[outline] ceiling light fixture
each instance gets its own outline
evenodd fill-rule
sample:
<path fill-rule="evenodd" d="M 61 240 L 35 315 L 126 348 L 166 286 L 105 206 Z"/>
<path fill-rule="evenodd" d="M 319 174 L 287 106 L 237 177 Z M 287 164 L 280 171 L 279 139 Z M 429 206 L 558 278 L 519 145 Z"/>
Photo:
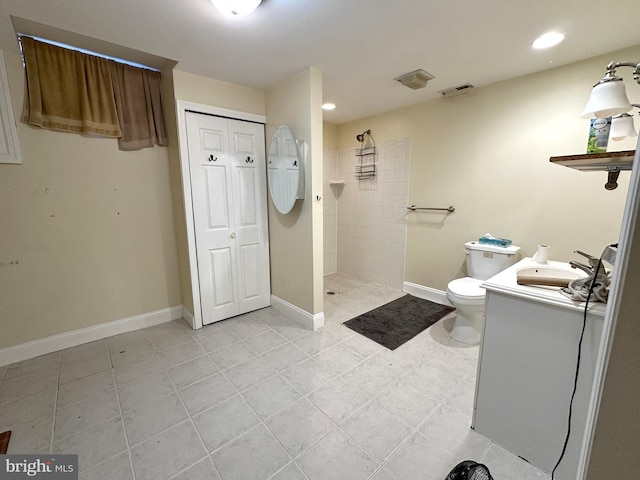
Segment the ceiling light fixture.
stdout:
<path fill-rule="evenodd" d="M 611 62 L 608 66 L 604 78 L 594 85 L 590 97 L 584 110 L 581 115 L 582 118 L 605 118 L 628 112 L 633 108 L 627 96 L 625 86 L 621 78 L 616 76 L 616 68 L 621 67 L 634 67 L 634 80 L 640 85 L 640 64 L 627 62 L 621 62 L 615 63 Z"/>
<path fill-rule="evenodd" d="M 537 38 L 532 44 L 532 48 L 537 49 L 545 49 L 550 48 L 557 45 L 564 40 L 565 36 L 561 33 L 552 31 L 544 34 Z"/>
<path fill-rule="evenodd" d="M 333 103 L 325 103 L 322 105 L 322 109 L 325 110 L 330 111 L 335 109 L 336 107 L 337 106 Z"/>
<path fill-rule="evenodd" d="M 261 4 L 262 0 L 211 0 L 215 7 L 219 9 L 223 13 L 230 16 L 239 17 L 248 16 Z"/>

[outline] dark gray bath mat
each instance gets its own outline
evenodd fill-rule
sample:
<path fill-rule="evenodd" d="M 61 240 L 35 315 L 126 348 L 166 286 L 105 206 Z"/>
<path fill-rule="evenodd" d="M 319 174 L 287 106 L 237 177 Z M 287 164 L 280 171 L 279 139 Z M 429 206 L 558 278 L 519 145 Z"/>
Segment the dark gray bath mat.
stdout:
<path fill-rule="evenodd" d="M 451 307 L 442 305 L 412 296 L 408 294 L 400 298 L 345 322 L 344 325 L 393 351 L 394 350 L 421 332 L 434 324 L 455 309 Z"/>

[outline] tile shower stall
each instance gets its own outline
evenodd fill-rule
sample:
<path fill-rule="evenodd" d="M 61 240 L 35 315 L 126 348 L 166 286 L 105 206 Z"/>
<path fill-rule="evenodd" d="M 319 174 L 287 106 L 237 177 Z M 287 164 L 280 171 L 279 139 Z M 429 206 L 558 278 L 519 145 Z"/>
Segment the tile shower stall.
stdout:
<path fill-rule="evenodd" d="M 410 143 L 408 139 L 377 143 L 375 156 L 376 174 L 374 178 L 360 180 L 356 179 L 356 167 L 361 161 L 356 155 L 356 148 L 339 151 L 324 149 L 324 275 L 340 272 L 365 280 L 401 290 L 403 286 L 410 155 Z"/>

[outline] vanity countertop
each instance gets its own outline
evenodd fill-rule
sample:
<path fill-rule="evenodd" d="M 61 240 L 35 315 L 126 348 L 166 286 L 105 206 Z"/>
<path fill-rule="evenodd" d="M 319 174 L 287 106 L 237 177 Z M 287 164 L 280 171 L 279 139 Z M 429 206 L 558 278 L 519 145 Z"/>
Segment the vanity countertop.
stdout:
<path fill-rule="evenodd" d="M 577 272 L 566 262 L 548 261 L 545 265 L 534 262 L 531 258 L 527 257 L 487 280 L 481 286 L 488 290 L 508 294 L 519 297 L 538 301 L 573 310 L 583 311 L 585 306 L 585 302 L 579 302 L 571 300 L 560 292 L 560 287 L 539 286 L 521 285 L 517 284 L 517 272 L 525 268 L 538 267 L 550 267 L 566 271 Z M 599 302 L 589 302 L 588 311 L 593 314 L 605 316 L 606 304 Z"/>

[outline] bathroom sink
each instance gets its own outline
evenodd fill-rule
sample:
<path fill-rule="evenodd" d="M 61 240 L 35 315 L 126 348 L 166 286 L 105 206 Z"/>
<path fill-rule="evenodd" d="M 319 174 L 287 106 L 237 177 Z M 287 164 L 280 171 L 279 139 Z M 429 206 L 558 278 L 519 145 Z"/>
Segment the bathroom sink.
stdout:
<path fill-rule="evenodd" d="M 558 278 L 571 280 L 584 277 L 586 273 L 578 269 L 569 269 L 571 270 L 550 266 L 542 266 L 538 267 L 525 267 L 516 271 L 517 276 L 522 276 L 544 278 Z"/>
<path fill-rule="evenodd" d="M 580 311 L 584 311 L 584 303 L 573 301 L 562 293 L 562 287 L 567 285 L 571 280 L 586 277 L 586 272 L 571 267 L 569 263 L 549 260 L 547 264 L 542 264 L 535 262 L 530 258 L 526 257 L 507 269 L 484 282 L 481 286 L 488 292 L 495 292 L 555 306 L 560 308 Z M 598 314 L 604 315 L 606 305 L 598 302 L 590 302 L 589 311 L 598 311 Z M 548 284 L 555 279 L 555 284 Z M 527 282 L 522 283 L 517 280 Z"/>
<path fill-rule="evenodd" d="M 567 269 L 550 266 L 529 266 L 516 271 L 517 283 L 520 285 L 530 285 L 547 286 L 566 287 L 571 280 L 585 277 L 586 273 L 581 270 L 575 269 Z"/>

